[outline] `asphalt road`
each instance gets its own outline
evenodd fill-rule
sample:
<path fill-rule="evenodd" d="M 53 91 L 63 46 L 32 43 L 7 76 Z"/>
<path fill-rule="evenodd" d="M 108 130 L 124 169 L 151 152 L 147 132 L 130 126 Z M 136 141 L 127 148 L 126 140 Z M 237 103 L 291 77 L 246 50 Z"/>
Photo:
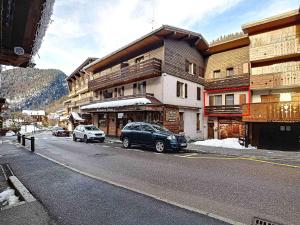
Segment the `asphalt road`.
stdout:
<path fill-rule="evenodd" d="M 36 152 L 74 168 L 97 177 L 126 186 L 157 197 L 218 215 L 250 225 L 254 216 L 263 218 L 283 224 L 299 224 L 300 218 L 300 169 L 254 161 L 234 159 L 205 154 L 192 154 L 188 153 L 174 154 L 158 154 L 148 150 L 131 149 L 127 150 L 121 148 L 120 144 L 102 143 L 88 143 L 74 142 L 69 138 L 57 138 L 48 133 L 36 135 L 37 141 Z"/>
<path fill-rule="evenodd" d="M 103 182 L 78 173 L 30 152 L 26 150 L 13 145 L 5 143 L 0 145 L 0 163 L 9 163 L 15 174 L 21 181 L 43 205 L 53 220 L 47 222 L 37 224 L 53 224 L 53 221 L 61 225 L 92 225 L 96 224 L 111 225 L 159 225 L 163 224 L 168 225 L 228 225 L 227 223 L 207 216 L 177 207 L 132 191 Z M 10 224 L 15 224 L 13 217 Z M 36 213 L 36 211 L 32 211 L 27 213 Z"/>

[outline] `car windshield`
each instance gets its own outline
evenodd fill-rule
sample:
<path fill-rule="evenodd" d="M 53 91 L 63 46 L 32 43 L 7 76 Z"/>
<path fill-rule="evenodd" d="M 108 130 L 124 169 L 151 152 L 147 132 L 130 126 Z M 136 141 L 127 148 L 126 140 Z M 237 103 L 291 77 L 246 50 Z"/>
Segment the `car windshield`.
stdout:
<path fill-rule="evenodd" d="M 154 124 L 155 125 L 152 125 L 153 128 L 158 131 L 165 131 L 163 132 L 170 131 L 168 129 L 162 126 Z"/>
<path fill-rule="evenodd" d="M 93 126 L 86 126 L 85 129 L 87 130 L 92 131 L 95 130 L 93 131 L 98 131 L 99 129 L 97 127 Z"/>

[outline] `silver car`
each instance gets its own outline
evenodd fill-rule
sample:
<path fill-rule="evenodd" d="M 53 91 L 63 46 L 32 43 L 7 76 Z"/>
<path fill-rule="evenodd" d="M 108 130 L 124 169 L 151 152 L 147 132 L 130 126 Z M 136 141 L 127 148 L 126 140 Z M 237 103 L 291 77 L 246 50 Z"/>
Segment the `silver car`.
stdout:
<path fill-rule="evenodd" d="M 105 133 L 93 125 L 79 125 L 74 129 L 73 136 L 73 141 L 81 140 L 87 143 L 91 141 L 97 141 L 104 142 L 105 138 Z"/>

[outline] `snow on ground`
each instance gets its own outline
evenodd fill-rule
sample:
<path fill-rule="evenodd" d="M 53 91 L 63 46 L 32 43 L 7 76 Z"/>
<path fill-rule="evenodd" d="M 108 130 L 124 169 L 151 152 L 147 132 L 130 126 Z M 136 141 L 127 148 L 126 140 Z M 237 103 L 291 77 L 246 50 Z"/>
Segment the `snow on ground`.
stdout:
<path fill-rule="evenodd" d="M 239 142 L 238 138 L 229 138 L 225 139 L 210 139 L 202 141 L 197 141 L 191 144 L 198 145 L 206 146 L 221 147 L 227 148 L 240 149 L 255 149 L 257 148 L 250 145 L 249 144 L 248 148 L 245 147 L 239 144 Z"/>
<path fill-rule="evenodd" d="M 5 136 L 15 136 L 16 135 L 15 132 L 14 132 L 10 130 L 11 131 L 6 132 Z"/>
<path fill-rule="evenodd" d="M 18 197 L 15 195 L 15 190 L 11 189 L 12 188 L 7 188 L 6 190 L 0 193 L 0 204 L 3 206 L 8 205 L 12 205 L 16 204 L 20 202 Z"/>
<path fill-rule="evenodd" d="M 37 127 L 33 125 L 22 125 L 21 128 L 20 133 L 23 134 L 27 133 L 31 133 L 35 131 L 37 131 L 41 130 Z"/>

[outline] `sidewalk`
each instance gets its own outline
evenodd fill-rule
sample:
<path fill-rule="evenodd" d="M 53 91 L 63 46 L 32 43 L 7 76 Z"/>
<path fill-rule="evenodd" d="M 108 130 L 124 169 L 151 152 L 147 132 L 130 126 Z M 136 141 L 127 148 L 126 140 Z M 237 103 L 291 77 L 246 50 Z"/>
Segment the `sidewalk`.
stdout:
<path fill-rule="evenodd" d="M 190 144 L 188 144 L 187 150 L 191 152 L 196 152 L 213 154 L 217 154 L 229 156 L 248 157 L 254 157 L 258 159 L 277 159 L 288 160 L 299 161 L 300 163 L 300 151 L 281 151 L 277 150 L 255 149 L 239 149 L 227 148 L 219 147 L 205 146 Z"/>
<path fill-rule="evenodd" d="M 22 186 L 17 188 L 8 182 L 7 178 L 5 173 L 1 169 L 0 174 L 1 187 L 0 192 L 4 191 L 8 187 L 12 188 L 18 193 L 17 195 L 19 198 L 20 202 L 13 205 L 8 206 L 4 207 L 0 210 L 0 224 L 19 225 L 55 225 L 56 223 L 51 219 L 46 211 L 42 205 L 34 198 L 30 201 L 26 201 L 20 193 L 25 190 L 21 190 Z M 4 164 L 8 163 L 17 155 L 22 155 L 22 152 L 16 148 L 12 145 L 11 145 L 6 141 L 2 142 L 1 140 L 0 145 L 0 164 Z"/>

